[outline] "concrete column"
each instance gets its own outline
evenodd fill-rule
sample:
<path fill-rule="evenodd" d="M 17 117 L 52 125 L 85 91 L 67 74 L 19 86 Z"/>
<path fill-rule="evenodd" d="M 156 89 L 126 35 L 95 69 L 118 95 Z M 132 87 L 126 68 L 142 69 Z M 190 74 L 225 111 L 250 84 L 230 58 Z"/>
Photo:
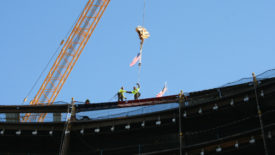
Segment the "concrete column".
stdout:
<path fill-rule="evenodd" d="M 21 113 L 8 113 L 4 114 L 6 115 L 6 122 L 19 122 L 20 114 Z"/>

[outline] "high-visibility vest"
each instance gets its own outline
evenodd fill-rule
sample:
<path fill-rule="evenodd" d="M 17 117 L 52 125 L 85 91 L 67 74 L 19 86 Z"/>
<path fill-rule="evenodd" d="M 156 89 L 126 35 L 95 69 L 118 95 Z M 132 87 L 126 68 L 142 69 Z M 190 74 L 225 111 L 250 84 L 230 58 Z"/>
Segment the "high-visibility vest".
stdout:
<path fill-rule="evenodd" d="M 122 95 L 123 98 L 127 98 L 124 96 L 124 94 L 126 91 L 127 90 L 120 89 L 118 93 Z"/>
<path fill-rule="evenodd" d="M 133 95 L 134 93 L 134 95 L 138 93 L 140 88 L 137 88 L 133 90 L 132 93 Z"/>
<path fill-rule="evenodd" d="M 120 93 L 122 94 L 126 92 L 126 90 L 120 89 L 119 92 Z"/>

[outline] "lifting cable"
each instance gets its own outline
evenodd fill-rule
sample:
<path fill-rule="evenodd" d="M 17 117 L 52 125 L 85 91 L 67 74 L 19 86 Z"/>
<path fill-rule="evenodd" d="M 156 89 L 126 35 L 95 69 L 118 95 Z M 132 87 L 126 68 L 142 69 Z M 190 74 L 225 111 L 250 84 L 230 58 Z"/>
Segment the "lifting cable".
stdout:
<path fill-rule="evenodd" d="M 142 24 L 142 26 L 144 26 L 145 13 L 146 0 L 144 0 L 143 15 Z"/>
<path fill-rule="evenodd" d="M 146 4 L 146 0 L 144 0 L 143 10 L 142 17 L 142 26 L 138 26 L 136 29 L 137 33 L 138 32 L 140 40 L 140 57 L 138 67 L 139 67 L 138 72 L 138 78 L 137 83 L 140 83 L 141 66 L 142 60 L 142 51 L 143 47 L 144 39 L 148 38 L 150 36 L 149 33 L 144 27 L 145 19 L 145 12 Z"/>
<path fill-rule="evenodd" d="M 31 88 L 24 99 L 22 103 L 23 104 L 26 102 L 28 97 L 32 92 L 34 88 L 37 84 L 38 82 L 41 78 L 44 73 L 48 67 L 50 63 L 50 61 L 51 63 L 53 59 L 59 50 L 61 46 L 62 41 L 59 46 L 51 57 L 47 64 L 44 68 L 40 74 Z"/>
<path fill-rule="evenodd" d="M 137 83 L 140 83 L 140 79 L 141 69 L 141 65 L 142 55 L 143 41 L 144 40 L 141 40 L 140 47 L 140 57 L 138 65 L 139 70 L 138 68 L 138 79 Z"/>
<path fill-rule="evenodd" d="M 49 65 L 52 61 L 54 57 L 55 57 L 59 50 L 62 46 L 66 38 L 68 38 L 68 37 L 70 33 L 73 29 L 73 28 L 81 14 L 82 13 L 80 13 L 73 24 L 72 25 L 71 27 L 65 36 L 65 37 L 60 43 L 58 47 L 51 57 L 47 64 L 42 71 L 29 91 L 24 99 L 22 103 L 23 104 L 25 103 L 35 87 L 40 79 L 41 79 L 42 76 L 45 72 L 49 66 Z"/>

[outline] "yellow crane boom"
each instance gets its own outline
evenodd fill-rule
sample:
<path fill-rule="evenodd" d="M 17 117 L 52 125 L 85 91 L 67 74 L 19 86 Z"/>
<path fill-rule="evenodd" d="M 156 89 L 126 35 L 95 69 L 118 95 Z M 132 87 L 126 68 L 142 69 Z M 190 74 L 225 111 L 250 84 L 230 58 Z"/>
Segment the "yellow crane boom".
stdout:
<path fill-rule="evenodd" d="M 37 93 L 33 100 L 29 104 L 36 105 L 48 105 L 53 103 L 58 95 L 70 73 L 83 50 L 99 21 L 110 1 L 111 0 L 89 0 L 86 5 L 68 38 L 67 39 L 54 63 Z M 31 113 L 27 113 L 23 118 L 23 122 L 24 121 L 38 120 L 40 122 L 44 120 L 47 114 L 48 113 L 43 113 L 38 116 L 33 117 L 32 116 L 30 120 Z"/>

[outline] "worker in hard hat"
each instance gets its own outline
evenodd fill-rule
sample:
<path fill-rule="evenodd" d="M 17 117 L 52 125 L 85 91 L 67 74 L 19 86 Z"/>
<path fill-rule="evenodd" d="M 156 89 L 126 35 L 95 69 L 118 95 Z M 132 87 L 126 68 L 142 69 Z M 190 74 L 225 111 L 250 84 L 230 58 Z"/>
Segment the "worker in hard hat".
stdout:
<path fill-rule="evenodd" d="M 118 96 L 118 102 L 120 101 L 124 101 L 122 100 L 127 99 L 124 95 L 124 94 L 126 91 L 125 89 L 124 91 L 123 85 L 118 92 L 117 94 Z"/>
<path fill-rule="evenodd" d="M 85 102 L 85 105 L 89 105 L 90 103 L 89 99 L 88 98 Z"/>
<path fill-rule="evenodd" d="M 141 95 L 139 91 L 140 90 L 140 86 L 138 82 L 137 85 L 137 89 L 134 85 L 133 90 L 131 93 L 134 94 L 134 99 L 137 100 L 140 96 Z"/>

